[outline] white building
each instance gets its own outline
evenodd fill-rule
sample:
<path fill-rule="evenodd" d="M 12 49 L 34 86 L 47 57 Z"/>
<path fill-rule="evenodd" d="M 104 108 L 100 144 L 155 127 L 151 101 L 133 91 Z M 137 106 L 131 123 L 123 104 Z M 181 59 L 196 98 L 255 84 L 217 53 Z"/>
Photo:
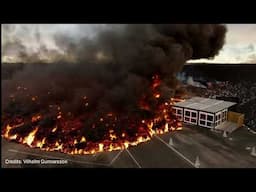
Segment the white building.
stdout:
<path fill-rule="evenodd" d="M 173 107 L 174 111 L 176 115 L 182 122 L 190 124 L 197 125 L 208 128 L 214 128 L 218 126 L 227 121 L 228 108 L 236 104 L 236 103 L 220 100 L 206 98 L 198 97 L 194 97 L 190 99 L 188 99 L 188 100 L 176 103 Z"/>

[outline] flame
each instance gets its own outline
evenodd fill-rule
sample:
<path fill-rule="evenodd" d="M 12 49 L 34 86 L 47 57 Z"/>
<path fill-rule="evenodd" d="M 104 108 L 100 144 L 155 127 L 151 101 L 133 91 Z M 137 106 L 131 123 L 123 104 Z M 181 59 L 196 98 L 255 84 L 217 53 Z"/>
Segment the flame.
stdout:
<path fill-rule="evenodd" d="M 29 133 L 27 137 L 24 138 L 23 143 L 24 144 L 26 144 L 30 146 L 31 147 L 33 146 L 31 144 L 33 143 L 35 136 L 36 132 L 37 134 L 38 128 L 37 126 L 36 129 L 35 129 L 31 132 Z"/>
<path fill-rule="evenodd" d="M 126 141 L 125 143 L 124 141 L 124 147 L 127 148 L 128 148 L 129 144 L 130 143 Z"/>
<path fill-rule="evenodd" d="M 149 118 L 143 117 L 143 119 L 137 119 L 131 123 L 132 128 L 137 125 L 136 133 L 132 134 L 128 131 L 120 132 L 118 131 L 122 123 L 118 115 L 113 112 L 106 113 L 104 116 L 99 117 L 98 121 L 91 124 L 89 128 L 96 129 L 99 124 L 109 130 L 98 143 L 91 141 L 89 136 L 85 135 L 76 135 L 76 133 L 84 133 L 82 132 L 75 132 L 85 124 L 81 123 L 79 118 L 70 121 L 73 117 L 70 111 L 65 114 L 61 111 L 61 107 L 55 104 L 48 104 L 50 109 L 57 109 L 57 115 L 52 117 L 55 121 L 57 116 L 57 122 L 52 129 L 42 132 L 43 127 L 38 122 L 45 117 L 43 114 L 36 114 L 23 120 L 15 117 L 14 121 L 9 120 L 4 124 L 1 136 L 10 140 L 15 140 L 21 143 L 26 144 L 30 147 L 36 147 L 46 151 L 58 151 L 69 154 L 93 154 L 98 152 L 120 150 L 128 148 L 130 146 L 135 146 L 141 143 L 149 141 L 155 134 L 162 134 L 171 131 L 182 130 L 182 124 L 172 116 L 172 105 L 183 100 L 178 98 L 170 98 L 169 101 L 164 102 L 159 104 L 155 110 L 156 114 L 154 118 Z M 28 123 L 32 122 L 35 127 L 26 137 L 21 137 L 15 129 L 25 124 L 24 122 Z M 157 99 L 161 97 L 158 89 L 161 83 L 160 77 L 156 75 L 152 77 L 152 96 Z M 148 111 L 152 110 L 150 105 L 147 102 L 147 95 L 145 95 L 137 102 L 140 108 Z M 87 96 L 82 96 L 82 105 L 88 106 Z M 72 136 L 65 133 L 65 130 L 72 131 Z M 38 100 L 37 96 L 32 97 L 32 101 Z M 49 140 L 47 133 L 54 137 Z M 23 87 L 19 86 L 19 90 L 27 90 Z M 12 129 L 16 133 L 14 134 L 10 134 Z M 40 134 L 37 133 L 40 128 Z M 65 119 L 67 114 L 68 119 Z M 65 135 L 62 137 L 62 132 Z M 51 92 L 45 92 L 49 94 Z"/>
<path fill-rule="evenodd" d="M 16 134 L 11 136 L 8 138 L 11 140 L 16 140 L 18 135 Z"/>
<path fill-rule="evenodd" d="M 36 145 L 38 148 L 42 148 L 45 143 L 46 138 L 42 138 L 44 139 L 42 141 L 38 141 Z"/>
<path fill-rule="evenodd" d="M 6 128 L 6 131 L 4 135 L 3 135 L 5 138 L 9 138 L 9 134 L 10 130 L 14 127 L 12 127 L 8 124 Z"/>
<path fill-rule="evenodd" d="M 160 98 L 160 94 L 155 94 L 155 98 Z"/>
<path fill-rule="evenodd" d="M 52 129 L 52 133 L 53 133 L 57 130 L 57 126 Z"/>
<path fill-rule="evenodd" d="M 111 133 L 110 135 L 109 135 L 111 140 L 113 140 L 117 139 L 117 136 L 116 135 Z"/>
<path fill-rule="evenodd" d="M 102 152 L 104 148 L 104 144 L 103 143 L 99 143 L 99 152 Z"/>
<path fill-rule="evenodd" d="M 168 124 L 167 122 L 165 125 L 164 132 L 168 132 L 169 129 Z"/>
<path fill-rule="evenodd" d="M 80 141 L 80 143 L 86 142 L 86 138 L 83 136 Z"/>
<path fill-rule="evenodd" d="M 41 115 L 36 115 L 32 117 L 31 121 L 34 122 L 35 122 L 41 119 Z"/>
<path fill-rule="evenodd" d="M 20 122 L 22 123 L 12 126 L 11 126 L 8 124 L 7 123 L 5 134 L 4 132 L 3 137 L 8 139 L 10 140 L 14 140 L 18 137 L 14 135 L 10 135 L 9 133 L 11 130 L 21 126 L 24 125 L 24 122 Z"/>
<path fill-rule="evenodd" d="M 55 142 L 55 146 L 54 150 L 61 150 L 62 149 L 62 145 L 64 144 L 59 144 L 59 142 L 57 141 Z"/>

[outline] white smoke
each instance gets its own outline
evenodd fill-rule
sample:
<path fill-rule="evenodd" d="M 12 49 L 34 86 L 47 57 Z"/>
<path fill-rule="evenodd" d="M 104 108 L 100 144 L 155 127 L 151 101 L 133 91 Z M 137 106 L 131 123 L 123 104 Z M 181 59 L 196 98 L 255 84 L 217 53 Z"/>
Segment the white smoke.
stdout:
<path fill-rule="evenodd" d="M 186 83 L 189 85 L 196 87 L 204 88 L 208 88 L 207 87 L 203 85 L 199 82 L 195 81 L 194 80 L 192 76 L 188 76 Z"/>
<path fill-rule="evenodd" d="M 177 75 L 177 79 L 185 84 L 190 85 L 195 87 L 206 88 L 207 88 L 206 86 L 199 82 L 194 80 L 195 79 L 191 76 L 189 76 L 184 72 L 179 73 Z"/>

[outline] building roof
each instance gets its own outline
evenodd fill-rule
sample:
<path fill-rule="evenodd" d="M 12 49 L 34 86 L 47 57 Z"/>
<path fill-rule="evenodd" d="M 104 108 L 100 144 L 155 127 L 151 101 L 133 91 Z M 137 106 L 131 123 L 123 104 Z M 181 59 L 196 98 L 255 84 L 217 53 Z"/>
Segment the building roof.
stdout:
<path fill-rule="evenodd" d="M 226 101 L 213 99 L 198 97 L 194 97 L 190 99 L 188 99 L 188 100 L 176 103 L 174 106 L 186 108 L 203 111 L 213 113 L 215 113 L 222 110 L 230 107 L 236 104 L 237 103 Z"/>

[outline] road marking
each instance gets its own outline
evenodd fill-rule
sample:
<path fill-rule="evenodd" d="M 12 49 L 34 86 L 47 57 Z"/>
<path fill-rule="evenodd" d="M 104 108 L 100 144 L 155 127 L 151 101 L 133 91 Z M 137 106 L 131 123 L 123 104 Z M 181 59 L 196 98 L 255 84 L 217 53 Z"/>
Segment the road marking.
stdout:
<path fill-rule="evenodd" d="M 182 154 L 173 147 L 171 146 L 159 137 L 160 136 L 155 135 L 155 137 L 163 143 L 172 150 L 185 160 L 189 163 L 195 168 L 196 168 L 195 164 Z"/>
<path fill-rule="evenodd" d="M 142 168 L 139 163 L 138 163 L 134 157 L 130 152 L 128 149 L 124 149 L 128 152 L 129 155 L 133 160 L 139 168 Z"/>
<path fill-rule="evenodd" d="M 26 152 L 18 151 L 13 149 L 9 149 L 8 151 L 17 153 L 31 155 L 35 156 L 48 158 L 55 159 L 59 159 L 66 160 L 77 163 L 80 163 L 93 165 L 106 166 L 107 166 L 108 168 L 109 164 L 99 163 L 95 163 L 84 161 L 73 160 L 69 159 L 61 158 L 53 156 L 45 155 L 41 155 L 34 153 Z"/>
<path fill-rule="evenodd" d="M 114 164 L 113 163 L 119 156 L 123 151 L 124 150 L 120 150 L 119 152 L 112 160 L 109 164 L 110 165 Z"/>

